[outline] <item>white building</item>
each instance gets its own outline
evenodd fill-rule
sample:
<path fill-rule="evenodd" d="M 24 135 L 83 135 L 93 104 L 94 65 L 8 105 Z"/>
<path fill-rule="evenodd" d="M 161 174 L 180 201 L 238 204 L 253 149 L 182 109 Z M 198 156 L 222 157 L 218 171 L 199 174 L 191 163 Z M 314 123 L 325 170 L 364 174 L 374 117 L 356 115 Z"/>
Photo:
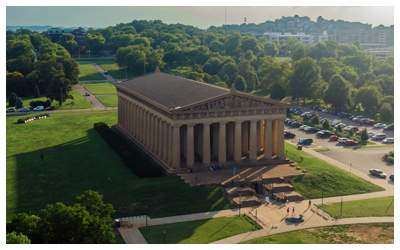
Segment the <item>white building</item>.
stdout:
<path fill-rule="evenodd" d="M 329 40 L 326 32 L 322 33 L 307 35 L 304 33 L 299 33 L 295 34 L 289 33 L 271 33 L 267 32 L 262 35 L 267 37 L 268 41 L 285 39 L 286 40 L 290 37 L 296 38 L 301 42 L 307 45 L 313 45 L 316 43 Z"/>

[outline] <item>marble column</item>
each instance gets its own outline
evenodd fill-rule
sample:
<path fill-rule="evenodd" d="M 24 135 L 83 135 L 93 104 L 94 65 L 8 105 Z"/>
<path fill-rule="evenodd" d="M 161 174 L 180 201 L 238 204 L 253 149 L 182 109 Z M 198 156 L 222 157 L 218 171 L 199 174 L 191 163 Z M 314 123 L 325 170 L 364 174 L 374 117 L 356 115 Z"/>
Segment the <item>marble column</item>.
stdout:
<path fill-rule="evenodd" d="M 138 116 L 139 110 L 138 105 L 135 105 L 135 126 L 134 130 L 135 132 L 135 136 L 138 140 L 138 134 L 139 120 Z"/>
<path fill-rule="evenodd" d="M 242 152 L 243 154 L 247 154 L 249 150 L 249 123 L 248 121 L 244 121 L 242 127 Z"/>
<path fill-rule="evenodd" d="M 168 123 L 166 121 L 162 121 L 163 125 L 164 132 L 163 133 L 163 151 L 162 156 L 164 160 L 164 161 L 168 162 L 168 131 L 169 133 L 168 127 Z"/>
<path fill-rule="evenodd" d="M 265 127 L 264 129 L 265 120 L 260 120 L 260 125 L 259 136 L 257 136 L 261 139 L 260 141 L 260 145 L 259 149 L 261 152 L 261 148 L 263 148 L 265 144 L 264 143 L 264 135 Z"/>
<path fill-rule="evenodd" d="M 154 115 L 151 113 L 150 112 L 150 116 L 149 123 L 150 121 L 149 132 L 149 146 L 150 150 L 153 150 L 154 146 L 153 141 L 154 143 Z"/>
<path fill-rule="evenodd" d="M 276 119 L 275 118 L 272 122 L 272 155 L 277 155 L 278 133 L 278 120 Z"/>
<path fill-rule="evenodd" d="M 130 100 L 128 103 L 128 131 L 129 135 L 132 135 L 132 114 L 131 116 L 132 108 L 132 104 Z"/>
<path fill-rule="evenodd" d="M 257 158 L 257 138 L 260 138 L 258 137 L 257 136 L 257 125 L 258 121 L 256 120 L 251 120 L 250 123 L 250 150 L 249 159 L 252 160 L 256 160 Z"/>
<path fill-rule="evenodd" d="M 143 141 L 143 120 L 144 122 L 143 117 L 144 119 L 143 114 L 143 109 L 144 108 L 140 107 L 139 114 L 139 138 L 142 143 Z"/>
<path fill-rule="evenodd" d="M 173 137 L 173 141 L 172 158 L 172 164 L 173 168 L 179 168 L 180 166 L 180 135 L 179 131 L 180 125 L 178 125 L 173 126 L 173 131 L 172 133 Z"/>
<path fill-rule="evenodd" d="M 168 134 L 168 163 L 171 164 L 172 164 L 172 155 L 173 139 L 173 128 L 171 124 L 168 124 L 169 131 Z"/>
<path fill-rule="evenodd" d="M 265 127 L 264 134 L 264 158 L 268 160 L 270 160 L 272 157 L 272 120 L 267 120 L 269 119 L 265 120 L 265 124 L 264 129 Z"/>
<path fill-rule="evenodd" d="M 187 124 L 186 135 L 186 163 L 189 167 L 190 166 L 194 165 L 194 134 L 193 129 L 195 124 Z"/>
<path fill-rule="evenodd" d="M 158 117 L 154 116 L 154 139 L 153 141 L 154 145 L 153 143 L 154 147 L 153 145 L 154 151 L 156 153 L 158 153 L 159 145 L 158 141 L 159 139 L 159 125 L 158 121 L 159 121 Z"/>
<path fill-rule="evenodd" d="M 234 147 L 234 160 L 237 161 L 241 161 L 242 155 L 242 122 L 244 121 L 235 121 L 235 128 Z"/>
<path fill-rule="evenodd" d="M 278 129 L 277 138 L 277 155 L 279 159 L 283 159 L 285 158 L 284 151 L 284 119 L 278 119 L 278 124 L 277 131 Z"/>
<path fill-rule="evenodd" d="M 227 138 L 227 151 L 229 155 L 233 155 L 234 153 L 234 123 L 228 123 L 226 124 Z"/>
<path fill-rule="evenodd" d="M 218 132 L 219 128 L 218 127 L 218 123 L 214 123 L 212 124 L 213 134 L 213 156 L 217 156 L 218 154 Z"/>
<path fill-rule="evenodd" d="M 150 147 L 150 135 L 151 133 L 150 134 L 151 129 L 150 131 L 151 123 L 151 117 L 150 119 L 151 115 L 150 112 L 147 112 L 147 116 L 146 123 L 147 123 L 146 128 L 146 144 L 149 149 Z"/>
<path fill-rule="evenodd" d="M 226 161 L 226 126 L 227 122 L 220 122 L 219 125 L 219 140 L 218 161 L 221 163 L 225 163 Z"/>
<path fill-rule="evenodd" d="M 163 156 L 163 128 L 164 130 L 163 125 L 163 123 L 160 117 L 158 120 L 159 127 L 158 138 L 158 148 L 157 153 L 158 151 L 158 155 L 161 159 Z"/>
<path fill-rule="evenodd" d="M 121 125 L 121 109 L 118 109 L 118 124 Z M 121 107 L 121 96 L 118 95 L 118 107 Z"/>
<path fill-rule="evenodd" d="M 203 123 L 203 151 L 203 164 L 210 164 L 210 124 L 212 123 Z"/>

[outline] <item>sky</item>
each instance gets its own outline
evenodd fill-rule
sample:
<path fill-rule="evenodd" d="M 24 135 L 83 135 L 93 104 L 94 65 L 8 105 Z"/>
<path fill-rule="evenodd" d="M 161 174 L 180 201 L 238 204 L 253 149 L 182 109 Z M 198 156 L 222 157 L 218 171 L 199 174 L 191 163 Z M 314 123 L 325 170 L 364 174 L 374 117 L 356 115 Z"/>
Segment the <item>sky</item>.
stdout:
<path fill-rule="evenodd" d="M 126 23 L 135 20 L 161 20 L 165 23 L 179 23 L 187 25 L 192 25 L 202 29 L 206 29 L 213 25 L 220 26 L 225 23 L 225 7 L 217 6 L 189 6 L 185 7 L 171 6 L 102 6 L 100 7 L 92 6 L 6 6 L 6 25 L 11 26 L 24 26 L 37 25 L 42 26 L 47 25 L 69 27 L 104 27 L 113 26 L 119 23 Z M 394 24 L 394 6 L 382 6 L 384 7 L 368 6 L 363 7 L 335 6 L 334 7 L 324 6 L 317 7 L 303 6 L 295 7 L 291 6 L 226 6 L 227 24 L 241 24 L 246 16 L 248 23 L 261 23 L 269 20 L 273 21 L 284 16 L 309 16 L 314 22 L 319 15 L 328 20 L 334 19 L 335 20 L 354 21 L 371 24 L 374 27 L 381 24 L 388 26 Z M 253 3 L 271 3 L 264 0 L 264 2 L 248 2 Z M 130 1 L 125 4 L 139 3 Z M 230 2 L 231 4 L 240 2 Z M 348 4 L 352 1 L 346 1 Z M 382 5 L 386 2 L 380 2 Z M 30 4 L 27 1 L 25 5 Z M 157 2 L 161 5 L 163 2 Z M 212 4 L 214 1 L 208 3 Z"/>

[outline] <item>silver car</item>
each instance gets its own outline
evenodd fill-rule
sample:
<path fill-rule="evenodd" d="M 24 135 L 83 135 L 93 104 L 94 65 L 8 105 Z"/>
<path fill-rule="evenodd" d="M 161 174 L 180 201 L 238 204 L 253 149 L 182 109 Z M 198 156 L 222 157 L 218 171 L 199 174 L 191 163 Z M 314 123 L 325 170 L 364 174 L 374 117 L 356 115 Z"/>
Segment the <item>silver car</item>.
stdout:
<path fill-rule="evenodd" d="M 379 133 L 381 134 L 377 134 L 373 136 L 372 137 L 373 140 L 381 140 L 386 138 L 386 135 L 383 133 Z"/>
<path fill-rule="evenodd" d="M 386 144 L 387 142 L 387 144 L 392 143 L 394 143 L 394 138 L 387 138 L 385 139 L 381 142 Z"/>

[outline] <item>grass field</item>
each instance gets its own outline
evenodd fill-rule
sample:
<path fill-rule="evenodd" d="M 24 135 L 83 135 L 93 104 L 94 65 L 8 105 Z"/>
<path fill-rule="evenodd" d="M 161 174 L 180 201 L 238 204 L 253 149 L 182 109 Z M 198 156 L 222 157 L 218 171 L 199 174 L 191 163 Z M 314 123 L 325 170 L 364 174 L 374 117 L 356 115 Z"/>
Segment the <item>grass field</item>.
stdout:
<path fill-rule="evenodd" d="M 99 59 L 88 59 L 83 61 L 88 62 L 92 62 L 97 64 L 101 67 L 106 71 L 114 78 L 119 79 L 129 79 L 135 77 L 135 75 L 128 71 L 127 73 L 124 69 L 120 69 L 114 59 L 103 59 L 97 58 Z M 77 62 L 79 62 L 78 59 Z"/>
<path fill-rule="evenodd" d="M 314 157 L 307 153 L 288 143 L 285 143 L 285 148 L 288 152 L 286 157 L 298 163 L 297 165 L 302 169 L 306 169 L 309 173 L 302 178 L 298 177 L 290 182 L 295 188 L 299 192 L 307 199 L 321 198 L 321 186 L 324 185 L 324 197 L 333 197 L 338 195 L 338 186 L 341 190 L 345 190 L 341 194 L 345 195 L 366 193 L 379 191 L 383 191 L 384 189 L 378 186 L 339 168 L 318 158 Z M 303 162 L 300 157 L 300 156 L 303 156 Z"/>
<path fill-rule="evenodd" d="M 280 62 L 285 62 L 286 61 L 290 63 L 292 63 L 292 59 L 289 57 L 275 57 L 276 60 Z"/>
<path fill-rule="evenodd" d="M 250 231 L 254 231 L 255 226 L 261 229 L 256 223 L 246 216 L 235 216 L 233 217 L 222 217 L 210 219 L 168 224 L 152 226 L 145 230 L 145 227 L 139 228 L 140 231 L 149 244 L 164 244 L 164 229 L 166 233 L 166 244 L 205 244 L 232 236 Z"/>
<path fill-rule="evenodd" d="M 340 225 L 329 227 L 314 228 L 283 233 L 258 238 L 242 242 L 240 244 L 344 244 L 393 244 L 394 240 L 394 223 L 367 223 L 365 224 L 360 224 Z"/>
<path fill-rule="evenodd" d="M 84 63 L 78 62 L 80 72 L 78 80 L 81 81 L 100 80 L 105 80 L 106 78 L 92 65 L 88 63 Z"/>
<path fill-rule="evenodd" d="M 62 107 L 60 107 L 58 102 L 57 101 L 53 101 L 50 106 L 54 106 L 58 110 L 75 109 L 79 109 L 90 108 L 93 106 L 87 100 L 80 92 L 73 88 L 73 90 L 71 93 L 74 98 L 74 105 L 71 104 L 71 99 L 68 99 L 64 102 Z M 32 97 L 34 96 L 26 97 L 22 97 L 24 107 L 30 107 L 29 104 L 32 101 L 45 101 L 48 99 L 44 96 L 46 95 L 41 95 L 41 97 L 37 98 Z M 7 97 L 6 108 L 9 108 L 8 103 L 8 99 Z"/>
<path fill-rule="evenodd" d="M 175 68 L 166 68 L 160 69 L 160 71 L 165 73 L 174 75 L 178 76 L 181 75 L 185 76 L 191 71 L 191 67 L 177 67 Z"/>
<path fill-rule="evenodd" d="M 102 96 L 96 96 L 96 98 L 100 100 L 106 107 L 118 107 L 118 96 L 116 95 L 106 95 Z"/>
<path fill-rule="evenodd" d="M 117 92 L 115 87 L 113 83 L 111 82 L 83 82 L 80 84 L 92 94 L 116 94 Z"/>
<path fill-rule="evenodd" d="M 363 217 L 369 217 L 390 216 L 394 216 L 394 196 L 390 196 L 388 197 L 383 197 L 370 199 L 366 199 L 353 201 L 344 201 L 342 207 L 342 218 Z M 327 205 L 323 205 L 324 209 L 329 212 L 333 215 L 340 215 L 340 210 L 341 204 L 340 202 L 334 203 Z M 344 200 L 346 199 L 344 196 Z"/>
<path fill-rule="evenodd" d="M 117 218 L 144 214 L 148 204 L 150 217 L 160 217 L 216 210 L 230 209 L 229 202 L 218 188 L 211 188 L 191 187 L 183 183 L 179 178 L 171 176 L 149 179 L 140 179 L 127 169 L 114 151 L 109 148 L 102 138 L 93 128 L 93 124 L 97 122 L 105 122 L 111 125 L 117 122 L 117 112 L 108 113 L 55 116 L 29 123 L 17 124 L 18 117 L 6 119 L 6 220 L 10 220 L 15 213 L 29 213 L 36 214 L 48 204 L 63 202 L 67 205 L 71 205 L 76 196 L 83 194 L 87 190 L 97 191 L 104 196 L 104 201 L 112 204 L 116 212 L 112 218 Z M 44 160 L 39 159 L 43 152 Z"/>
<path fill-rule="evenodd" d="M 263 88 L 263 89 L 254 90 L 250 91 L 245 91 L 251 94 L 257 95 L 260 96 L 267 98 L 269 98 L 270 94 L 267 90 Z"/>

